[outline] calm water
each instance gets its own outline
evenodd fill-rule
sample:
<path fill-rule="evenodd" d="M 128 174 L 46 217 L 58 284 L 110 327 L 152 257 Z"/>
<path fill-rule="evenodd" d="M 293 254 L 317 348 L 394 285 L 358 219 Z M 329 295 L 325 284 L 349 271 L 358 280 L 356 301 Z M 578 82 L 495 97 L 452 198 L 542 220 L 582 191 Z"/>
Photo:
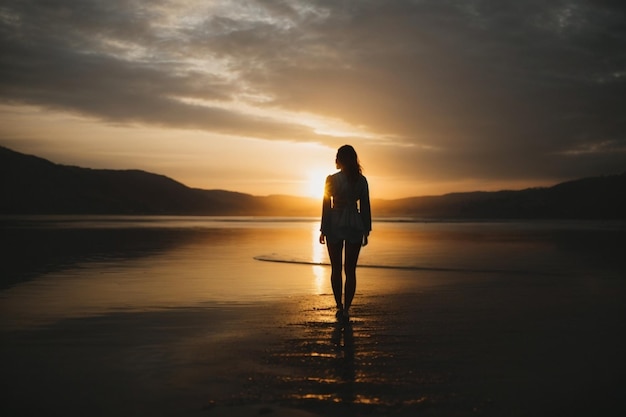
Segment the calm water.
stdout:
<path fill-rule="evenodd" d="M 318 219 L 281 219 L 222 217 L 46 217 L 17 217 L 0 219 L 0 249 L 4 257 L 0 270 L 0 325 L 5 326 L 26 325 L 73 317 L 117 311 L 146 310 L 214 303 L 251 303 L 303 294 L 330 294 L 326 249 L 318 243 Z M 599 279 L 623 279 L 626 271 L 623 249 L 626 245 L 626 229 L 623 223 L 581 222 L 526 222 L 432 223 L 389 220 L 375 222 L 369 245 L 363 249 L 360 262 L 358 291 L 383 294 L 414 289 L 422 285 L 443 285 L 453 277 L 467 282 L 504 279 L 553 280 L 593 277 Z"/>

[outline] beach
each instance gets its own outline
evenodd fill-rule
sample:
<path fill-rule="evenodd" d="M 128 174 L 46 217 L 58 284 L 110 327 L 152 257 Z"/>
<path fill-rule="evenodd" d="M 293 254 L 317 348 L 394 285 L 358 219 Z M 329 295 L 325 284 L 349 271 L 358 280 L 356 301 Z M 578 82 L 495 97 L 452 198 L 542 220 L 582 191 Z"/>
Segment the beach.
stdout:
<path fill-rule="evenodd" d="M 75 243 L 96 235 L 100 244 L 69 261 L 64 248 L 56 248 L 57 265 L 43 260 L 33 273 L 13 265 L 9 271 L 23 280 L 0 291 L 2 383 L 1 415 L 182 416 L 260 415 L 388 416 L 556 416 L 622 415 L 626 409 L 623 393 L 626 371 L 624 328 L 626 283 L 618 253 L 605 250 L 625 236 L 620 232 L 559 225 L 558 239 L 543 226 L 532 242 L 518 225 L 507 225 L 507 237 L 492 226 L 415 226 L 412 235 L 401 224 L 379 225 L 380 241 L 418 239 L 412 249 L 374 246 L 363 253 L 356 295 L 349 322 L 337 322 L 328 279 L 329 270 L 314 246 L 293 246 L 293 241 L 314 240 L 315 223 L 281 222 L 229 223 L 225 226 L 171 225 L 166 226 L 88 225 L 56 228 L 27 225 L 6 227 L 4 236 L 34 234 L 43 249 L 41 229 L 56 240 L 61 232 L 69 253 L 77 253 Z M 427 245 L 419 239 L 444 240 L 449 251 L 453 234 L 455 242 L 477 242 L 453 262 L 437 244 Z M 419 249 L 423 257 L 401 254 Z M 290 262 L 263 262 L 257 256 Z M 127 245 L 120 254 L 119 236 Z"/>

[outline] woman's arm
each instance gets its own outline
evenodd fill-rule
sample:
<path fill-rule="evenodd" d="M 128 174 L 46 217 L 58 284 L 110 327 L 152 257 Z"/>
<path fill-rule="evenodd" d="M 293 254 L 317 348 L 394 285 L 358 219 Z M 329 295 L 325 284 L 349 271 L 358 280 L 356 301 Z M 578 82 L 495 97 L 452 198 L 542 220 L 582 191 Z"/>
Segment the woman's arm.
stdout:
<path fill-rule="evenodd" d="M 321 233 L 319 239 L 321 244 L 325 243 L 325 235 L 327 235 L 330 230 L 331 222 L 331 176 L 327 176 L 325 184 L 324 195 L 322 203 L 322 210 L 320 231 Z"/>
<path fill-rule="evenodd" d="M 371 211 L 369 191 L 368 183 L 365 177 L 363 177 L 364 185 L 360 197 L 359 206 L 362 219 L 365 231 L 365 236 L 368 236 L 370 231 L 372 230 L 372 224 Z"/>

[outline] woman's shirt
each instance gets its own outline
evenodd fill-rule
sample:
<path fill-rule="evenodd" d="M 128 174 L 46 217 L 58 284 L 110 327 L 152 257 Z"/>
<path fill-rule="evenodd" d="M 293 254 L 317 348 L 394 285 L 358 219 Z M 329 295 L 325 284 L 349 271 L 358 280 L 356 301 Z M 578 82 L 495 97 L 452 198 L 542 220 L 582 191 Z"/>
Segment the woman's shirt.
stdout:
<path fill-rule="evenodd" d="M 341 171 L 327 177 L 325 187 L 322 211 L 321 227 L 320 231 L 329 238 L 355 240 L 359 236 L 368 235 L 371 230 L 371 212 L 368 183 L 365 177 L 361 175 L 352 183 L 344 172 Z M 353 227 L 352 230 L 341 230 L 338 226 L 338 221 L 343 218 L 342 212 L 348 210 L 358 212 L 362 221 L 362 226 L 359 226 L 360 230 Z"/>

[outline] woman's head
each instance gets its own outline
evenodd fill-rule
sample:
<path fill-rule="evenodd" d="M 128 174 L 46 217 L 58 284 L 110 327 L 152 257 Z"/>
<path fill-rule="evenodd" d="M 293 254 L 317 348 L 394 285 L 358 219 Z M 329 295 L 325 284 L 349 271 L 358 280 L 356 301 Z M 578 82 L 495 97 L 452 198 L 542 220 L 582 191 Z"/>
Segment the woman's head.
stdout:
<path fill-rule="evenodd" d="M 337 167 L 347 174 L 350 179 L 356 180 L 362 172 L 362 168 L 359 161 L 357 154 L 355 150 L 352 146 L 348 145 L 344 145 L 339 148 L 337 152 L 336 161 Z"/>

